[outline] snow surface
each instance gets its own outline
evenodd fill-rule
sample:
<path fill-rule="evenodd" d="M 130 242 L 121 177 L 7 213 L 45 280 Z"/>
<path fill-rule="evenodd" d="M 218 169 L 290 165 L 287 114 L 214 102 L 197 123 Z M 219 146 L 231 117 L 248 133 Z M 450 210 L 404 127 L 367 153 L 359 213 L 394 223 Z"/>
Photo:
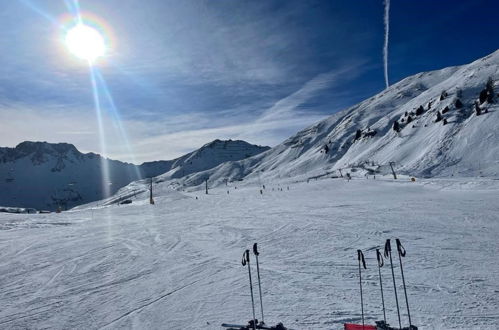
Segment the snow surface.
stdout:
<path fill-rule="evenodd" d="M 259 185 L 234 183 L 210 190 L 209 196 L 202 191 L 181 192 L 169 189 L 167 182 L 155 184 L 155 205 L 149 205 L 146 192 L 135 196 L 129 205 L 83 208 L 58 214 L 0 214 L 0 329 L 219 329 L 222 322 L 239 323 L 251 319 L 247 269 L 240 265 L 243 250 L 258 241 L 261 252 L 260 261 L 266 322 L 273 325 L 279 321 L 295 329 L 342 329 L 342 322 L 360 321 L 357 248 L 365 252 L 368 269 L 363 273 L 365 310 L 369 323 L 382 318 L 375 254 L 375 248 L 382 247 L 386 238 L 400 238 L 407 251 L 404 266 L 413 322 L 422 329 L 497 329 L 499 325 L 499 266 L 497 262 L 499 225 L 498 214 L 499 181 L 488 179 L 427 179 L 410 182 L 406 176 L 394 182 L 389 176 L 377 176 L 377 180 L 355 178 L 349 182 L 342 179 L 322 179 L 305 182 L 267 181 L 262 195 Z M 397 322 L 390 270 L 384 266 L 383 275 L 388 321 L 395 326 Z M 404 324 L 407 324 L 398 261 L 395 254 L 395 268 Z"/>

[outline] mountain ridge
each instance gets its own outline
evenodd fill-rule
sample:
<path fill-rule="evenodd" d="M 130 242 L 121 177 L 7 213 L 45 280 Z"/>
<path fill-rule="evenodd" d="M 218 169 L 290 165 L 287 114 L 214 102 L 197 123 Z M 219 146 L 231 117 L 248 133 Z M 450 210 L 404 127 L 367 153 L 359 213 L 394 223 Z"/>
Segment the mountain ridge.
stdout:
<path fill-rule="evenodd" d="M 234 147 L 239 147 L 243 149 L 244 153 L 228 153 L 226 158 L 215 154 L 212 160 L 204 169 L 209 169 L 228 159 L 240 159 L 254 155 L 269 148 L 252 145 L 244 141 L 220 140 L 215 140 L 183 156 L 172 160 L 147 162 L 138 165 L 105 158 L 98 154 L 92 153 L 81 153 L 74 145 L 67 143 L 53 143 L 37 141 L 23 141 L 13 148 L 0 147 L 0 205 L 5 206 L 44 209 L 54 209 L 60 206 L 67 208 L 105 198 L 106 188 L 111 195 L 129 183 L 147 177 L 154 177 L 173 169 L 180 171 L 183 165 L 182 160 L 191 158 L 214 146 L 222 145 L 234 151 Z M 108 178 L 103 174 L 108 169 Z"/>

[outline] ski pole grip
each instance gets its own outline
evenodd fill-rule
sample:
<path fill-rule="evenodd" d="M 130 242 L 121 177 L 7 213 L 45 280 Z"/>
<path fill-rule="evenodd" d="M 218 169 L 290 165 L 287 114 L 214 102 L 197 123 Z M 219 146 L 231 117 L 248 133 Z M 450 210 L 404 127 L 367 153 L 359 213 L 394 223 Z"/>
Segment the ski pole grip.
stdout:
<path fill-rule="evenodd" d="M 363 253 L 361 250 L 357 250 L 359 263 L 362 262 L 363 268 L 366 269 L 366 265 Z"/>
<path fill-rule="evenodd" d="M 383 267 L 384 264 L 383 257 L 380 251 L 378 250 L 380 249 L 376 249 L 376 253 L 377 257 L 378 265 L 380 268 Z"/>
<path fill-rule="evenodd" d="M 253 247 L 253 251 L 256 256 L 260 255 L 259 254 L 257 247 L 257 243 L 254 243 Z"/>
<path fill-rule="evenodd" d="M 391 246 L 390 239 L 387 239 L 385 244 L 384 253 L 385 257 L 388 257 L 391 253 Z"/>
<path fill-rule="evenodd" d="M 402 257 L 405 257 L 406 253 L 406 251 L 404 247 L 402 245 L 399 239 L 398 238 L 396 239 L 397 249 L 399 253 Z"/>
<path fill-rule="evenodd" d="M 243 266 L 246 266 L 247 263 L 249 263 L 249 251 L 247 248 L 243 254 L 242 260 L 241 262 Z"/>

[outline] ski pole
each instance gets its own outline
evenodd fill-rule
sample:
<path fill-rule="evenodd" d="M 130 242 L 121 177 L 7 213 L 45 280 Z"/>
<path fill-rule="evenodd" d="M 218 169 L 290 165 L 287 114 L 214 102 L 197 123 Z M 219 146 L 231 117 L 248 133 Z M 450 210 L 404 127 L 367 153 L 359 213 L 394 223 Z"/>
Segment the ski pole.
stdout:
<path fill-rule="evenodd" d="M 245 251 L 243 255 L 242 264 L 244 266 L 248 265 L 248 270 L 250 286 L 251 296 L 252 305 L 253 319 L 253 330 L 256 330 L 256 321 L 255 310 L 253 293 L 252 280 L 250 264 L 249 249 L 245 250 Z"/>
<path fill-rule="evenodd" d="M 397 248 L 399 257 L 400 267 L 402 276 L 404 292 L 405 296 L 406 304 L 408 315 L 409 323 L 409 327 L 413 326 L 412 325 L 409 307 L 408 299 L 406 289 L 405 279 L 403 270 L 402 261 L 402 257 L 405 257 L 406 253 L 405 249 L 402 245 L 399 239 L 396 239 Z"/>
<path fill-rule="evenodd" d="M 384 253 L 385 257 L 389 256 L 390 260 L 391 269 L 394 286 L 394 290 L 396 303 L 398 318 L 399 324 L 399 328 L 402 328 L 401 324 L 400 311 L 398 300 L 397 292 L 393 266 L 391 250 L 391 246 L 390 239 L 387 239 L 385 245 Z"/>
<path fill-rule="evenodd" d="M 258 260 L 259 253 L 257 247 L 257 243 L 254 243 L 253 247 L 253 251 L 255 255 L 257 267 L 257 273 L 259 289 L 259 293 L 261 309 L 261 323 L 265 325 L 264 318 L 263 304 L 262 295 L 261 284 L 259 268 L 259 258 Z"/>
<path fill-rule="evenodd" d="M 381 294 L 382 303 L 384 320 L 385 324 L 387 323 L 386 320 L 386 316 L 384 298 L 383 287 L 382 283 L 381 270 L 381 266 L 382 268 L 384 264 L 383 257 L 379 249 L 376 249 L 377 259 L 378 263 L 379 277 L 380 284 Z"/>
<path fill-rule="evenodd" d="M 361 250 L 357 250 L 359 265 L 359 282 L 360 288 L 361 306 L 362 324 L 362 328 L 363 330 L 365 325 L 364 318 L 363 299 L 362 285 L 361 268 L 361 262 L 365 270 L 366 268 L 366 266 L 364 256 Z"/>

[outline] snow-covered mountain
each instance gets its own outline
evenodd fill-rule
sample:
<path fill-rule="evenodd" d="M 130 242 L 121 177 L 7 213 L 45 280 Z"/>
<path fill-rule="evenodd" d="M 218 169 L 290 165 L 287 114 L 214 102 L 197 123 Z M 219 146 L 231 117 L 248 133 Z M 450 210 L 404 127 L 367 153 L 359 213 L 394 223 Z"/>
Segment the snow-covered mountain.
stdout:
<path fill-rule="evenodd" d="M 19 144 L 14 148 L 1 148 L 0 153 L 0 205 L 6 206 L 29 207 L 40 209 L 53 209 L 59 206 L 64 208 L 99 199 L 104 197 L 102 168 L 106 165 L 109 169 L 109 180 L 108 185 L 110 194 L 132 181 L 140 179 L 141 175 L 157 175 L 167 170 L 167 164 L 160 162 L 146 168 L 146 173 L 141 173 L 141 167 L 131 164 L 103 158 L 99 155 L 92 153 L 82 154 L 72 144 L 62 143 L 33 142 L 27 141 Z"/>
<path fill-rule="evenodd" d="M 241 161 L 225 163 L 209 171 L 199 172 L 181 179 L 180 185 L 189 186 L 198 185 L 208 178 L 212 184 L 244 179 L 260 180 L 266 178 L 312 176 L 335 172 L 339 169 L 363 168 L 372 171 L 386 169 L 392 161 L 397 171 L 411 176 L 482 176 L 497 177 L 499 172 L 499 99 L 497 95 L 499 88 L 499 50 L 492 54 L 467 65 L 418 74 L 404 79 L 378 94 L 346 110 L 339 112 L 320 122 L 299 132 L 271 150 Z"/>
<path fill-rule="evenodd" d="M 138 166 L 133 164 L 107 159 L 93 153 L 82 154 L 73 145 L 65 143 L 54 144 L 45 142 L 22 142 L 14 148 L 0 148 L 0 206 L 30 207 L 40 209 L 56 209 L 59 205 L 64 208 L 86 203 L 104 198 L 103 173 L 102 169 L 107 166 L 109 174 L 108 188 L 111 194 L 131 182 L 143 178 L 152 177 L 168 172 L 169 177 L 192 173 L 196 171 L 210 169 L 228 160 L 238 160 L 255 155 L 270 148 L 252 145 L 243 141 L 224 141 L 216 140 L 196 150 L 175 160 L 148 162 Z"/>
<path fill-rule="evenodd" d="M 163 179 L 172 179 L 187 176 L 191 174 L 211 169 L 225 162 L 242 160 L 259 154 L 270 149 L 270 147 L 252 145 L 244 141 L 238 140 L 235 141 L 231 140 L 222 141 L 217 139 L 192 152 L 172 161 L 171 169 L 160 177 Z"/>

